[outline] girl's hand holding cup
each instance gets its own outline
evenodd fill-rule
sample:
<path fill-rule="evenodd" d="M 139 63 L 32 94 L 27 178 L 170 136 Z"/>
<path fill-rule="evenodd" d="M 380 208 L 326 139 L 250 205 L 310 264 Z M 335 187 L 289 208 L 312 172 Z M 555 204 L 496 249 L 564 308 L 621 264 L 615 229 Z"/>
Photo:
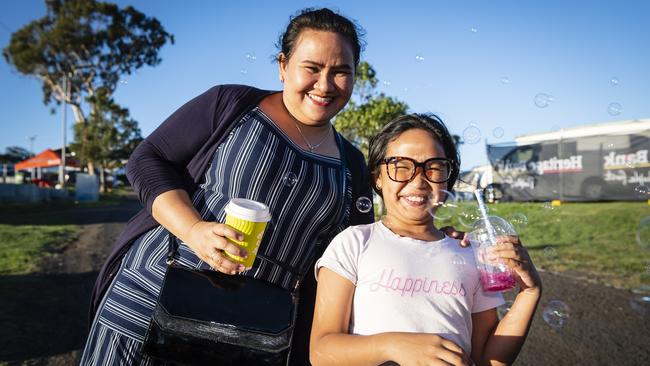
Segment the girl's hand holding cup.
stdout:
<path fill-rule="evenodd" d="M 496 245 L 491 249 L 488 259 L 498 261 L 504 264 L 510 268 L 514 274 L 520 287 L 521 291 L 528 290 L 526 291 L 541 290 L 541 279 L 526 249 L 522 244 L 518 236 L 511 235 L 509 236 L 498 236 Z"/>

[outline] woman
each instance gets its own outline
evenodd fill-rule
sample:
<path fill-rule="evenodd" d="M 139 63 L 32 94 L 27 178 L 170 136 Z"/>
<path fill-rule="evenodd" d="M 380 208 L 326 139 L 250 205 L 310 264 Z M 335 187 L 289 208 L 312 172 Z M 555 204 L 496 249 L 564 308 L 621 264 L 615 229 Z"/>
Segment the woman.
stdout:
<path fill-rule="evenodd" d="M 358 29 L 351 21 L 327 9 L 311 10 L 307 9 L 291 20 L 280 41 L 281 51 L 277 57 L 283 90 L 279 92 L 264 91 L 244 86 L 218 86 L 190 101 L 174 113 L 135 150 L 127 166 L 129 178 L 146 209 L 130 221 L 101 272 L 93 296 L 93 307 L 96 311 L 81 363 L 85 365 L 128 364 L 154 364 L 158 362 L 141 353 L 141 347 L 166 268 L 165 258 L 167 238 L 170 232 L 180 239 L 180 263 L 197 268 L 210 268 L 228 274 L 238 273 L 266 280 L 284 287 L 289 287 L 296 273 L 306 273 L 331 239 L 348 225 L 372 222 L 372 210 L 362 213 L 354 207 L 357 199 L 371 196 L 363 155 L 334 130 L 329 121 L 349 102 L 361 48 Z M 223 224 L 224 208 L 230 198 L 247 198 L 266 203 L 270 208 L 273 219 L 270 230 L 266 230 L 258 254 L 273 261 L 259 260 L 247 271 L 224 255 L 222 251 L 241 256 L 247 254 L 226 239 L 236 239 L 241 234 Z M 305 276 L 301 289 L 301 300 L 292 353 L 292 364 L 303 365 L 308 363 L 308 343 L 315 287 L 312 276 Z"/>

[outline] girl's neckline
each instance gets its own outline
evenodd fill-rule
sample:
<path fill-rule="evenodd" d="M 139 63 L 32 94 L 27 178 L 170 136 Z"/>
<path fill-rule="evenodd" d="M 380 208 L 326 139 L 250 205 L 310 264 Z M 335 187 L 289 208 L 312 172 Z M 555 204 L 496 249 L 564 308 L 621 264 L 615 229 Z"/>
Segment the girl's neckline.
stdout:
<path fill-rule="evenodd" d="M 401 235 L 394 232 L 387 226 L 385 224 L 382 219 L 377 223 L 381 230 L 394 237 L 404 240 L 419 244 L 435 245 L 436 244 L 442 244 L 449 238 L 443 231 L 443 237 L 440 239 L 431 241 L 414 238 L 407 236 Z"/>

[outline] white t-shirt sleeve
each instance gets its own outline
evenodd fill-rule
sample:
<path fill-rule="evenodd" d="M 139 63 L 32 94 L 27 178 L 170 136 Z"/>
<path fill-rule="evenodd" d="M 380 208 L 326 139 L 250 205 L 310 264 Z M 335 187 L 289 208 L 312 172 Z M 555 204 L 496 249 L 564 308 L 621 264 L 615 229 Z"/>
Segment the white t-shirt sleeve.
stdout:
<path fill-rule="evenodd" d="M 317 260 L 315 267 L 315 275 L 318 279 L 318 272 L 321 267 L 325 267 L 331 270 L 350 281 L 356 285 L 358 277 L 358 260 L 365 242 L 365 237 L 363 228 L 358 226 L 356 227 L 349 227 L 337 235 L 332 241 L 326 249 L 322 257 Z"/>
<path fill-rule="evenodd" d="M 482 286 L 479 280 L 476 289 L 474 293 L 473 304 L 471 311 L 472 313 L 476 313 L 495 308 L 505 303 L 502 293 L 498 292 L 484 292 Z"/>

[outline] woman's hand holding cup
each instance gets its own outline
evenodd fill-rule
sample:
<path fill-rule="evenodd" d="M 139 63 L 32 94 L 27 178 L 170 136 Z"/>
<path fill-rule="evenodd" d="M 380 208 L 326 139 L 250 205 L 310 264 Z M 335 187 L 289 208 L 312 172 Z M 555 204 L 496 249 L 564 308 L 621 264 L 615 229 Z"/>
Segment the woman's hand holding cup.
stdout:
<path fill-rule="evenodd" d="M 248 256 L 246 250 L 232 243 L 228 238 L 238 241 L 243 240 L 244 236 L 241 232 L 225 224 L 205 221 L 197 221 L 190 229 L 188 233 L 186 242 L 200 259 L 207 263 L 213 268 L 218 271 L 227 274 L 236 274 L 245 270 L 245 265 L 234 262 L 223 253 L 224 250 L 233 255 L 244 258 Z"/>

